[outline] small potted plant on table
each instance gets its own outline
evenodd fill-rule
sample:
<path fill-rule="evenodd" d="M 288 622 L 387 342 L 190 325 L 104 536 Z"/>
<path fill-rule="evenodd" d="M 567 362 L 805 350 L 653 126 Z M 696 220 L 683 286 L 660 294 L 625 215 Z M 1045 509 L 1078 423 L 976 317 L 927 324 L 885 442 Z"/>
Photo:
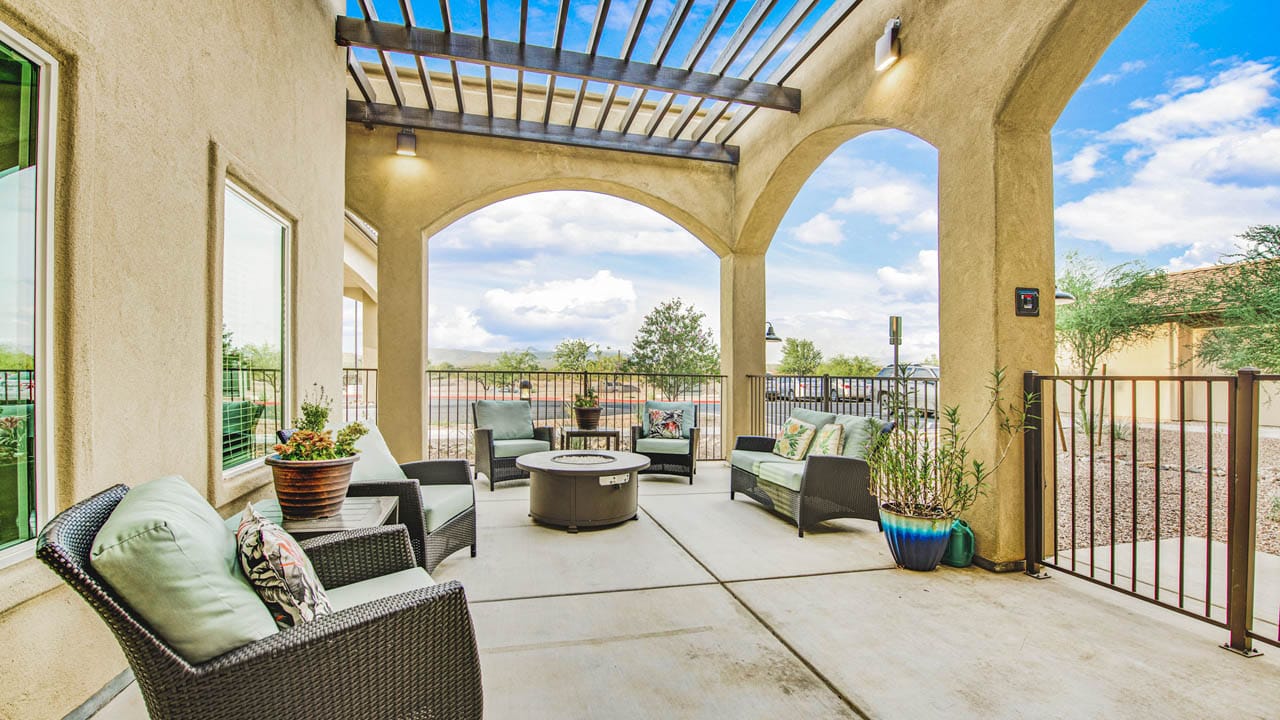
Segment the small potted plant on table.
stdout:
<path fill-rule="evenodd" d="M 284 517 L 288 519 L 312 519 L 330 517 L 340 512 L 349 487 L 353 463 L 359 459 L 354 443 L 369 431 L 361 422 L 351 422 L 333 437 L 332 431 L 326 428 L 331 410 L 330 403 L 321 387 L 316 400 L 304 400 L 301 406 L 302 418 L 286 442 L 274 446 L 275 454 L 266 458 L 265 463 L 272 468 L 276 495 Z"/>
<path fill-rule="evenodd" d="M 574 395 L 573 408 L 576 426 L 580 429 L 587 430 L 593 430 L 598 427 L 601 411 L 598 397 L 594 388 L 588 387 L 583 393 Z"/>
<path fill-rule="evenodd" d="M 937 434 L 933 434 L 924 419 L 909 410 L 904 393 L 897 392 L 892 408 L 898 428 L 873 439 L 867 454 L 873 492 L 881 504 L 880 517 L 885 536 L 897 565 L 907 569 L 927 571 L 935 569 L 945 551 L 955 520 L 970 508 L 983 492 L 985 482 L 1002 464 L 1016 439 L 1026 428 L 1025 404 L 1003 403 L 1001 396 L 1004 374 L 1003 369 L 993 371 L 989 402 L 978 422 L 966 432 L 961 429 L 958 407 L 944 407 Z M 973 458 L 967 444 L 976 430 L 989 420 L 997 423 L 1000 435 L 995 461 L 988 463 Z"/>

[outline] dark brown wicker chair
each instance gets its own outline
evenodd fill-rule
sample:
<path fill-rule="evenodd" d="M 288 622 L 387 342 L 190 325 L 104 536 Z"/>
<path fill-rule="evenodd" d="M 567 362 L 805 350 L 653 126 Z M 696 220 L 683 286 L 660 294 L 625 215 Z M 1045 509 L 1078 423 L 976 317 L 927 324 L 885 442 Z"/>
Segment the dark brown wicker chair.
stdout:
<path fill-rule="evenodd" d="M 478 427 L 475 404 L 471 403 L 471 411 L 474 434 L 475 464 L 477 473 L 484 474 L 489 481 L 491 493 L 498 482 L 527 478 L 530 474 L 516 466 L 517 457 L 497 457 L 492 429 Z M 533 439 L 547 442 L 550 449 L 556 449 L 556 435 L 555 428 L 550 426 L 540 427 L 534 426 L 533 431 Z"/>
<path fill-rule="evenodd" d="M 252 717 L 280 719 L 337 720 L 400 718 L 482 718 L 483 700 L 479 659 L 464 589 L 455 581 L 399 594 L 330 614 L 254 642 L 195 666 L 182 659 L 97 577 L 88 562 L 94 537 L 129 488 L 118 485 L 70 507 L 48 523 L 37 539 L 37 556 L 87 600 L 115 634 L 136 677 L 150 716 L 155 719 L 216 720 Z M 414 567 L 415 561 L 404 527 L 388 526 L 326 536 L 302 542 L 323 584 L 336 587 Z"/>
<path fill-rule="evenodd" d="M 879 502 L 871 492 L 869 469 L 865 461 L 856 458 L 833 455 L 811 455 L 806 458 L 800 490 L 796 491 L 771 482 L 761 482 L 754 473 L 731 465 L 731 500 L 738 492 L 793 521 L 800 537 L 804 537 L 804 529 L 826 520 L 841 518 L 851 518 L 875 521 L 880 527 Z M 763 452 L 772 452 L 776 438 L 760 436 L 738 436 L 735 442 L 735 449 Z M 883 431 L 887 432 L 894 426 L 890 425 Z"/>
<path fill-rule="evenodd" d="M 689 403 L 693 410 L 693 426 L 690 430 L 688 440 L 688 451 L 684 453 L 668 453 L 648 452 L 637 449 L 639 441 L 644 439 L 644 424 L 631 426 L 631 444 L 632 452 L 643 455 L 650 460 L 650 466 L 640 474 L 657 474 L 687 477 L 691 486 L 696 472 L 696 457 L 700 433 L 697 420 L 697 404 Z"/>

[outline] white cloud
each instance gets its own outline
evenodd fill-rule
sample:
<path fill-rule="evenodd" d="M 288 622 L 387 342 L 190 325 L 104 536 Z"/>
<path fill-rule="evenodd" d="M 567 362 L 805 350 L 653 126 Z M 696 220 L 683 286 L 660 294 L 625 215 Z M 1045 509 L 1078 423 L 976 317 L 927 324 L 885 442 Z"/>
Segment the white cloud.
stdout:
<path fill-rule="evenodd" d="M 1271 94 L 1271 89 L 1275 87 L 1277 68 L 1254 62 L 1246 62 L 1222 72 L 1211 81 L 1206 89 L 1161 102 L 1151 111 L 1134 117 L 1120 124 L 1103 137 L 1108 140 L 1150 143 L 1163 141 L 1189 133 L 1203 134 L 1253 117 L 1261 110 L 1275 104 L 1276 100 Z"/>
<path fill-rule="evenodd" d="M 1147 66 L 1145 61 L 1138 60 L 1123 63 L 1117 71 L 1105 74 L 1088 83 L 1088 85 L 1114 85 L 1123 77 L 1141 70 Z"/>
<path fill-rule="evenodd" d="M 454 306 L 443 312 L 437 311 L 434 306 L 429 306 L 428 313 L 430 318 L 428 339 L 431 347 L 442 348 L 491 351 L 506 349 L 510 344 L 507 338 L 492 334 L 483 327 L 479 318 L 474 311 L 460 306 Z"/>
<path fill-rule="evenodd" d="M 791 229 L 790 234 L 797 242 L 814 245 L 840 245 L 844 239 L 843 230 L 844 220 L 835 219 L 823 211 L 805 222 Z"/>
<path fill-rule="evenodd" d="M 894 226 L 901 232 L 937 232 L 937 206 L 936 187 L 927 186 L 920 178 L 907 175 L 886 164 L 854 161 L 849 178 L 854 189 L 847 195 L 837 200 L 831 208 L 835 212 L 867 214 L 884 224 Z"/>
<path fill-rule="evenodd" d="M 590 277 L 528 284 L 514 290 L 494 289 L 485 292 L 483 299 L 483 314 L 487 322 L 498 328 L 534 332 L 542 330 L 572 330 L 577 332 L 564 332 L 564 338 L 587 334 L 635 313 L 637 296 L 632 281 L 615 276 L 609 271 L 603 270 Z"/>
<path fill-rule="evenodd" d="M 1096 166 L 1103 156 L 1101 148 L 1094 145 L 1085 147 L 1069 160 L 1063 163 L 1055 165 L 1055 174 L 1065 176 L 1070 183 L 1077 184 L 1088 182 L 1099 176 L 1099 172 Z"/>
<path fill-rule="evenodd" d="M 702 243 L 673 221 L 646 207 L 607 195 L 583 192 L 544 192 L 521 196 L 488 206 L 460 220 L 439 233 L 431 241 L 433 246 L 454 249 L 471 249 L 500 247 L 555 251 L 565 253 L 593 254 L 606 250 L 619 254 L 693 255 L 709 251 Z"/>
<path fill-rule="evenodd" d="M 938 252 L 934 250 L 926 250 L 918 253 L 914 263 L 901 268 L 885 266 L 878 269 L 876 275 L 884 291 L 900 297 L 909 297 L 916 300 L 937 298 L 938 278 Z"/>

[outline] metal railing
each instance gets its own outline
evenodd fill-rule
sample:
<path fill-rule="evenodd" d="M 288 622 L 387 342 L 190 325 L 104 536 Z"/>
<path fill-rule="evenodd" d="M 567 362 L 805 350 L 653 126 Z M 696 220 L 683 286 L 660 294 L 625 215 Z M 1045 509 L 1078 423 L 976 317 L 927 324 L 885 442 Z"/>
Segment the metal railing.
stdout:
<path fill-rule="evenodd" d="M 903 415 L 925 425 L 936 442 L 938 430 L 937 418 L 942 410 L 939 400 L 939 379 L 931 378 L 857 377 L 849 376 L 773 376 L 747 375 L 748 398 L 752 411 L 752 435 L 775 435 L 780 432 L 793 408 L 804 408 L 839 414 L 875 417 L 885 420 L 899 420 Z M 906 413 L 901 414 L 896 411 L 898 401 L 905 405 Z"/>
<path fill-rule="evenodd" d="M 427 434 L 428 457 L 465 457 L 474 462 L 472 403 L 478 400 L 520 400 L 522 380 L 529 383 L 529 397 L 535 425 L 562 428 L 575 426 L 572 408 L 574 397 L 590 388 L 596 390 L 601 408 L 599 428 L 620 431 L 620 448 L 630 448 L 630 426 L 640 424 L 645 402 L 649 400 L 689 402 L 695 405 L 700 433 L 696 457 L 700 460 L 723 460 L 721 397 L 725 377 L 717 375 L 656 375 L 624 373 L 475 371 L 427 370 L 428 387 Z"/>
<path fill-rule="evenodd" d="M 0 369 L 0 404 L 12 404 L 33 402 L 35 387 L 35 370 L 17 369 Z"/>
<path fill-rule="evenodd" d="M 1253 639 L 1280 646 L 1280 577 L 1268 578 L 1265 595 L 1254 593 L 1257 553 L 1280 554 L 1280 518 L 1257 512 L 1259 442 L 1280 443 L 1280 436 L 1263 437 L 1259 430 L 1260 383 L 1280 380 L 1249 369 L 1232 376 L 1024 376 L 1024 390 L 1033 398 L 1027 409 L 1030 429 L 1025 438 L 1025 532 L 1027 573 L 1037 575 L 1041 564 L 1230 630 L 1229 649 L 1251 655 Z M 1265 524 L 1266 548 L 1258 545 L 1258 524 Z"/>
<path fill-rule="evenodd" d="M 222 369 L 223 434 L 223 467 L 229 468 L 270 454 L 276 441 L 276 432 L 284 427 L 286 410 L 282 403 L 281 371 L 277 369 L 265 369 L 227 366 Z M 247 401 L 258 408 L 244 407 L 233 410 L 233 403 L 242 403 Z"/>
<path fill-rule="evenodd" d="M 377 368 L 343 368 L 343 393 L 342 398 L 344 419 L 349 422 L 357 420 L 377 422 Z"/>

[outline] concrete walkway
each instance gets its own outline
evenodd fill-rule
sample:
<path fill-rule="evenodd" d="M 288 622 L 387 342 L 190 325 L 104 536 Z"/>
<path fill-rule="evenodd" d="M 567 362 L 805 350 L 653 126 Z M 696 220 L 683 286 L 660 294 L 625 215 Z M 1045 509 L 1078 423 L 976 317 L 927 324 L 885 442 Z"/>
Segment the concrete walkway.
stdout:
<path fill-rule="evenodd" d="M 488 718 L 912 718 L 1270 718 L 1280 711 L 1280 650 L 1263 647 L 1267 655 L 1250 661 L 1219 649 L 1222 631 L 1059 573 L 1049 580 L 945 568 L 928 574 L 896 570 L 874 523 L 836 521 L 799 539 L 794 528 L 747 499 L 728 500 L 728 468 L 704 462 L 692 487 L 675 478 L 644 477 L 639 521 L 573 535 L 533 524 L 527 517 L 528 486 L 512 482 L 491 493 L 483 479 L 478 483 L 479 558 L 460 551 L 436 569 L 437 580 L 458 579 L 467 587 L 481 652 Z M 132 686 L 96 717 L 101 720 L 145 717 L 137 690 Z"/>

